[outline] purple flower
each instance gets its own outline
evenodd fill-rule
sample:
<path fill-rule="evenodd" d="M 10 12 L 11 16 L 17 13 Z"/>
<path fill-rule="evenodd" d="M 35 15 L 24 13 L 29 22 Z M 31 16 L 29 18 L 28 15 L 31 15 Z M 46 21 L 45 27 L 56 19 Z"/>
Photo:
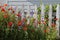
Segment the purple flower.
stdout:
<path fill-rule="evenodd" d="M 32 12 L 34 11 L 30 12 L 31 18 L 33 16 L 34 12 Z"/>

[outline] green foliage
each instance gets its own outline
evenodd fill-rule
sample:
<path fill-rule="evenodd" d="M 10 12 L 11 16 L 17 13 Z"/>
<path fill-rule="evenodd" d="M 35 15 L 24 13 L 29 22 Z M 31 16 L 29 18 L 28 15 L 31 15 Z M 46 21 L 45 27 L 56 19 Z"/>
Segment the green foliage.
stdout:
<path fill-rule="evenodd" d="M 57 5 L 53 5 L 52 7 L 52 11 L 55 12 L 56 12 L 56 9 Z"/>
<path fill-rule="evenodd" d="M 46 23 L 41 23 L 41 16 L 40 11 L 41 13 L 41 8 L 39 6 L 38 11 L 38 13 L 37 18 L 38 19 L 36 24 L 35 22 L 37 20 L 33 18 L 34 17 L 30 18 L 30 23 L 28 25 L 26 20 L 28 19 L 26 18 L 21 20 L 20 18 L 22 17 L 19 17 L 15 14 L 11 13 L 10 15 L 9 10 L 7 13 L 0 11 L 0 40 L 55 40 L 55 39 L 57 36 L 57 31 L 55 26 L 53 27 L 51 26 L 50 28 L 48 25 L 48 15 L 46 14 L 44 18 L 45 19 L 44 22 Z M 49 6 L 46 6 L 45 12 L 47 12 L 49 10 Z M 55 8 L 55 7 L 54 6 L 54 8 Z M 21 24 L 21 22 L 22 22 L 22 23 Z M 36 27 L 36 25 L 37 25 L 37 26 Z"/>

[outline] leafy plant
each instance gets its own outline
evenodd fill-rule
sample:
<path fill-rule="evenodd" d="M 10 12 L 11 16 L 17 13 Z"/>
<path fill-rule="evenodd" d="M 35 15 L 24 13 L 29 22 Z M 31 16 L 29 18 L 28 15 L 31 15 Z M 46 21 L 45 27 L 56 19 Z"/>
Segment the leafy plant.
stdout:
<path fill-rule="evenodd" d="M 53 22 L 51 27 L 48 26 L 48 20 L 49 22 L 48 17 L 47 13 L 44 18 L 46 20 L 42 21 L 44 20 L 41 21 L 40 17 L 41 18 L 40 16 L 42 15 L 38 14 L 37 17 L 38 20 L 37 20 L 32 17 L 30 18 L 30 22 L 31 23 L 27 24 L 28 19 L 27 21 L 28 18 L 23 18 L 21 21 L 21 14 L 17 13 L 16 15 L 15 12 L 15 11 L 14 11 L 12 7 L 10 10 L 8 10 L 8 11 L 4 9 L 0 8 L 1 12 L 0 10 L 0 40 L 55 40 L 55 39 L 57 36 L 56 24 L 54 23 L 53 25 Z M 49 8 L 50 7 L 46 6 L 46 11 L 44 12 L 47 12 Z M 38 9 L 38 13 L 41 12 L 40 6 Z M 8 12 L 11 10 L 12 12 L 13 10 L 14 12 L 13 13 Z M 37 23 L 36 24 L 36 22 L 37 22 Z M 42 22 L 42 23 L 41 24 L 41 22 Z"/>

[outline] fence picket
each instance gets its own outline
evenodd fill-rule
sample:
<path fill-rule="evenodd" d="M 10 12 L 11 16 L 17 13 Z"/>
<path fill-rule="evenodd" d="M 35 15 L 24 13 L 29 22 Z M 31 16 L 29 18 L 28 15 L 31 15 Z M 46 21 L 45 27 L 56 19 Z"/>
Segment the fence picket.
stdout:
<path fill-rule="evenodd" d="M 49 8 L 49 25 L 51 28 L 52 16 L 52 5 L 50 3 Z"/>
<path fill-rule="evenodd" d="M 59 36 L 59 4 L 57 4 L 56 13 L 56 18 L 58 18 L 58 20 L 56 20 L 56 24 L 57 30 L 58 31 L 57 36 Z"/>
<path fill-rule="evenodd" d="M 27 16 L 27 24 L 31 23 L 30 22 L 30 6 L 28 4 L 28 8 L 27 11 L 28 9 L 27 13 L 26 18 Z"/>
<path fill-rule="evenodd" d="M 25 18 L 24 17 L 24 3 L 22 6 L 22 13 L 21 11 L 22 15 L 21 19 Z"/>
<path fill-rule="evenodd" d="M 44 22 L 44 4 L 42 4 L 41 9 L 41 22 L 43 20 Z"/>

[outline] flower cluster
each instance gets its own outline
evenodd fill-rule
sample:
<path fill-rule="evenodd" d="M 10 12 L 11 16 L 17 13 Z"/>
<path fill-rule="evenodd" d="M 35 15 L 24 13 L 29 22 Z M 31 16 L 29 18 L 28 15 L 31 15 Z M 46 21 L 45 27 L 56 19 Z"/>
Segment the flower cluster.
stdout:
<path fill-rule="evenodd" d="M 10 40 L 8 39 L 12 40 L 55 40 L 56 36 L 57 36 L 56 33 L 57 33 L 56 28 L 56 23 L 52 23 L 50 28 L 48 24 L 49 18 L 48 20 L 48 15 L 45 15 L 45 16 L 44 20 L 39 19 L 41 18 L 39 13 L 37 16 L 37 20 L 38 19 L 37 21 L 34 17 L 25 18 L 21 19 L 22 16 L 21 13 L 18 12 L 17 14 L 16 11 L 11 7 L 6 9 L 6 7 L 9 5 L 5 4 L 3 5 L 5 6 L 0 6 L 0 29 L 1 33 L 0 31 L 1 40 Z M 54 18 L 54 20 L 58 20 L 58 18 Z M 27 23 L 28 21 L 29 23 L 30 24 Z M 29 22 L 28 20 L 29 18 Z M 10 11 L 11 11 L 11 12 L 10 13 Z M 5 35 L 5 36 L 4 37 L 4 35 Z M 12 39 L 12 38 L 13 38 L 14 39 Z"/>

